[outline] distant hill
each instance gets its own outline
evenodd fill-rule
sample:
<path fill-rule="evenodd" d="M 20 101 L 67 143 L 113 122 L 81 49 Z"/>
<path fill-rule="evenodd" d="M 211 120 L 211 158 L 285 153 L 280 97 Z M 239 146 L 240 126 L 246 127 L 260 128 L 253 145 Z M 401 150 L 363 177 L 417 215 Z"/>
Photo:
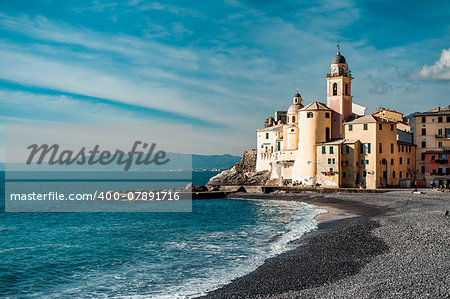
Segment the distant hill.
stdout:
<path fill-rule="evenodd" d="M 412 113 L 406 116 L 403 117 L 407 119 L 408 119 L 411 127 L 411 132 L 415 131 L 414 130 L 414 114 L 418 113 L 419 112 L 415 112 L 413 113 Z"/>
<path fill-rule="evenodd" d="M 241 157 L 239 156 L 233 156 L 228 154 L 222 155 L 200 155 L 196 154 L 192 155 L 176 153 L 167 153 L 167 157 L 170 159 L 170 163 L 153 168 L 153 170 L 161 171 L 162 170 L 176 170 L 189 168 L 190 166 L 189 160 L 192 159 L 192 169 L 225 169 L 230 168 L 240 161 Z M 105 170 L 111 166 L 118 167 L 117 165 L 113 165 L 103 166 L 97 164 L 97 167 L 102 170 Z M 5 167 L 4 163 L 0 163 L 0 171 L 4 171 Z M 53 169 L 60 167 L 68 167 L 66 166 L 47 166 Z M 142 166 L 132 166 L 131 169 L 135 169 L 142 168 Z M 118 169 L 124 169 L 121 165 Z M 40 168 L 45 167 L 44 165 L 38 167 Z"/>
<path fill-rule="evenodd" d="M 205 168 L 211 169 L 212 168 L 228 168 L 233 166 L 241 160 L 241 156 L 233 156 L 228 154 L 222 155 L 197 155 L 193 154 L 192 157 L 192 166 L 194 169 Z"/>

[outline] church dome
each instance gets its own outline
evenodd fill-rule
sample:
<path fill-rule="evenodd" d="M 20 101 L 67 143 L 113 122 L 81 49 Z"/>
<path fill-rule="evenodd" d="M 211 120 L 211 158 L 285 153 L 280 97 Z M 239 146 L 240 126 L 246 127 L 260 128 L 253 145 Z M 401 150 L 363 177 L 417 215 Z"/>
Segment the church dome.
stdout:
<path fill-rule="evenodd" d="M 297 114 L 297 111 L 302 108 L 303 108 L 303 105 L 299 104 L 292 104 L 289 108 L 287 112 L 287 114 Z"/>
<path fill-rule="evenodd" d="M 341 55 L 340 54 L 339 52 L 336 56 L 334 56 L 331 63 L 334 64 L 342 63 L 346 63 L 345 57 Z"/>

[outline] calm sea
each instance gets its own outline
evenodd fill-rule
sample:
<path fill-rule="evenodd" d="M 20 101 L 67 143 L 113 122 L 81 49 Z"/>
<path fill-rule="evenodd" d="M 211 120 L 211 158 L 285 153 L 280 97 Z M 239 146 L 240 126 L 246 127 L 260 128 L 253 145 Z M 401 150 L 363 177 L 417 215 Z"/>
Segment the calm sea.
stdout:
<path fill-rule="evenodd" d="M 315 215 L 319 213 L 313 206 L 297 202 L 277 201 L 216 199 L 193 201 L 193 213 L 4 213 L 3 202 L 0 217 L 0 297 L 70 297 L 87 298 L 110 297 L 142 297 L 181 298 L 197 296 L 229 282 L 254 270 L 268 258 L 289 250 L 294 246 L 291 241 L 316 228 Z M 193 181 L 195 185 L 204 184 L 216 172 L 193 173 Z"/>

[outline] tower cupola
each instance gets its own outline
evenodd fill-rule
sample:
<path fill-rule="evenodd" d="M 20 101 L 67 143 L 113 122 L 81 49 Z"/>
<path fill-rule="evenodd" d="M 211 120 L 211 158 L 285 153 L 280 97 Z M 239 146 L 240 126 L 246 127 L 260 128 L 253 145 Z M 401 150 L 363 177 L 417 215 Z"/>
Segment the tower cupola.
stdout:
<path fill-rule="evenodd" d="M 293 98 L 293 104 L 300 104 L 301 106 L 302 102 L 302 98 L 298 91 L 297 91 Z"/>

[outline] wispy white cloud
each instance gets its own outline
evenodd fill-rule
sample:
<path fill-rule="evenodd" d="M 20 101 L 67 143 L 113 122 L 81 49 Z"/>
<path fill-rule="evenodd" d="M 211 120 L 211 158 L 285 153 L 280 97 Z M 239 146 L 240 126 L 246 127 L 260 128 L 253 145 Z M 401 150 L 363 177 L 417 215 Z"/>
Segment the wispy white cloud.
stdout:
<path fill-rule="evenodd" d="M 420 78 L 427 80 L 450 80 L 450 48 L 448 49 L 443 49 L 441 54 L 440 59 L 430 66 L 423 66 L 418 74 Z"/>

